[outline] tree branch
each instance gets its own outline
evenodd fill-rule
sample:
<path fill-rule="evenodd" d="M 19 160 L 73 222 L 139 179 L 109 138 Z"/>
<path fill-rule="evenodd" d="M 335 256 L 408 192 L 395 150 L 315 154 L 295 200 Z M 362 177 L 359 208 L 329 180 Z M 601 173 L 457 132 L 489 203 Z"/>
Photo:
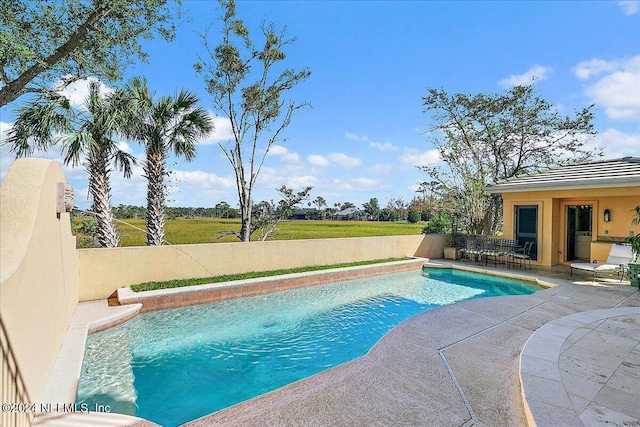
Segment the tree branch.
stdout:
<path fill-rule="evenodd" d="M 49 56 L 41 61 L 38 61 L 15 79 L 0 89 L 0 107 L 1 107 L 13 101 L 23 94 L 30 90 L 25 89 L 27 84 L 41 73 L 49 69 L 64 58 L 74 50 L 99 21 L 109 14 L 113 8 L 112 4 L 108 2 L 105 4 L 100 2 L 98 6 L 77 29 L 74 33 L 71 34 L 65 43 L 60 46 Z"/>

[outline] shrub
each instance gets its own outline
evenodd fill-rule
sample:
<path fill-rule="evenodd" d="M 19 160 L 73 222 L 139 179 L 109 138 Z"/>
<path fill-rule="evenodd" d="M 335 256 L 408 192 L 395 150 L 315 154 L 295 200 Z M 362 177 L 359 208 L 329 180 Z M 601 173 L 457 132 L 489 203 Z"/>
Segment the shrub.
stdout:
<path fill-rule="evenodd" d="M 448 215 L 440 213 L 436 216 L 432 216 L 426 226 L 422 230 L 422 234 L 444 234 L 450 232 L 450 220 Z"/>
<path fill-rule="evenodd" d="M 419 212 L 414 209 L 410 209 L 412 210 L 409 210 L 407 218 L 408 222 L 413 224 L 419 222 L 421 218 L 421 216 Z"/>

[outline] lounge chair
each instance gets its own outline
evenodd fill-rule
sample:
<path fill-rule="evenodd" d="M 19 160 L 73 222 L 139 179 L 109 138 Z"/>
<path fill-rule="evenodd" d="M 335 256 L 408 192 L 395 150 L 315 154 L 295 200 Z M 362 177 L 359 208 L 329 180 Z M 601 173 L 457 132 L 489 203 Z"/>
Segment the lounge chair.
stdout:
<path fill-rule="evenodd" d="M 610 273 L 614 272 L 620 275 L 620 281 L 622 281 L 627 264 L 633 261 L 634 258 L 631 246 L 617 244 L 613 244 L 607 259 L 604 264 L 600 264 L 595 261 L 591 263 L 571 263 L 571 276 L 573 273 L 573 269 L 583 270 L 592 272 L 594 282 L 596 277 L 597 273 Z"/>

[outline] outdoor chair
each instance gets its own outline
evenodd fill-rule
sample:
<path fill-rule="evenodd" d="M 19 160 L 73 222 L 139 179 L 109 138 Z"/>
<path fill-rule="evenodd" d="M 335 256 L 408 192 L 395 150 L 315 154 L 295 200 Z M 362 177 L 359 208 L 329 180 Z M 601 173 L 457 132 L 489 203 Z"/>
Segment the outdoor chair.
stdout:
<path fill-rule="evenodd" d="M 481 242 L 477 240 L 467 240 L 466 244 L 466 248 L 464 249 L 463 256 L 463 260 L 479 261 L 481 256 L 483 252 L 483 247 Z"/>
<path fill-rule="evenodd" d="M 500 260 L 501 263 L 503 257 L 506 253 L 503 246 L 503 239 L 488 239 L 485 248 L 482 253 L 481 256 L 484 260 L 485 265 L 488 264 L 489 257 L 493 258 L 494 264 L 496 267 Z"/>
<path fill-rule="evenodd" d="M 531 253 L 533 242 L 525 242 L 523 249 L 514 249 L 514 251 L 509 254 L 509 265 L 519 263 L 520 267 L 526 267 L 527 263 L 531 271 Z"/>
<path fill-rule="evenodd" d="M 626 265 L 632 262 L 634 258 L 631 246 L 618 244 L 612 244 L 607 260 L 603 264 L 599 264 L 595 259 L 592 263 L 571 263 L 571 277 L 573 273 L 573 269 L 588 271 L 592 272 L 593 281 L 594 281 L 598 273 L 617 273 L 620 277 L 621 282 L 625 273 Z"/>

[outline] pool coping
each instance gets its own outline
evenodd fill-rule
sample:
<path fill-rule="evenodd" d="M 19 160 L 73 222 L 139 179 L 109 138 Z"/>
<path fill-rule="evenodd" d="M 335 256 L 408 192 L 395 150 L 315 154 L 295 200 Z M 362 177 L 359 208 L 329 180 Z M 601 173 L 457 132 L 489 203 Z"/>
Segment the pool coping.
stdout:
<path fill-rule="evenodd" d="M 530 271 L 507 272 L 503 270 L 497 270 L 486 268 L 479 266 L 471 266 L 456 264 L 426 262 L 423 267 L 438 269 L 453 269 L 457 270 L 483 274 L 493 276 L 531 282 L 546 289 L 555 287 L 563 283 L 563 281 L 545 277 L 541 279 L 538 275 Z"/>
<path fill-rule="evenodd" d="M 128 287 L 117 289 L 118 302 L 123 305 L 138 303 L 142 305 L 140 312 L 144 312 L 226 300 L 227 299 L 245 297 L 334 282 L 418 269 L 430 261 L 428 258 L 416 258 L 411 259 L 359 266 L 330 269 L 257 278 L 155 290 L 138 292 L 133 291 Z"/>

